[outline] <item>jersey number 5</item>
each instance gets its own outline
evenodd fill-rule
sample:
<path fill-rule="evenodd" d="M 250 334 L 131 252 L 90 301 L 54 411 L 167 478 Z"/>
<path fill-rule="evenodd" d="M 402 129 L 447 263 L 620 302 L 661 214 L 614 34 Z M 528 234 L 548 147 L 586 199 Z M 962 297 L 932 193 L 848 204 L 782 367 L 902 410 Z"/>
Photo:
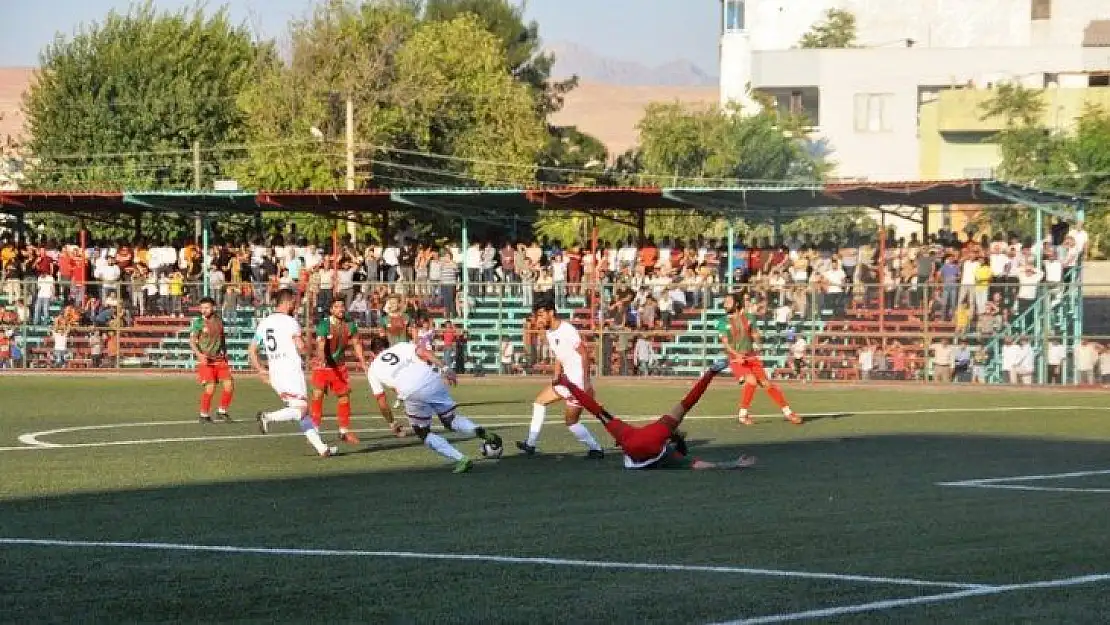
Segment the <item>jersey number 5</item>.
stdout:
<path fill-rule="evenodd" d="M 399 358 L 396 354 L 390 353 L 384 353 L 381 357 L 382 361 L 389 365 L 393 366 L 398 364 Z"/>
<path fill-rule="evenodd" d="M 271 329 L 267 329 L 265 337 L 265 344 L 267 351 L 274 352 L 277 348 L 277 342 L 274 329 L 270 328 Z"/>

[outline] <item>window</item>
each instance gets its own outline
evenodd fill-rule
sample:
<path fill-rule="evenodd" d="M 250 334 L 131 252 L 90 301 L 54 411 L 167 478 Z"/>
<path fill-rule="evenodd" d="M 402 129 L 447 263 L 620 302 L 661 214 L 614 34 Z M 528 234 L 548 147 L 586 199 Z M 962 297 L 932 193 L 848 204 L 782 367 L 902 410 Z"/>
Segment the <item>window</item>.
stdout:
<path fill-rule="evenodd" d="M 892 106 L 891 108 L 892 94 L 856 94 L 855 99 L 855 131 L 861 133 L 873 133 L 888 132 L 892 130 L 891 126 Z"/>
<path fill-rule="evenodd" d="M 735 32 L 746 30 L 745 18 L 745 0 L 725 0 L 724 32 Z"/>
<path fill-rule="evenodd" d="M 1052 0 L 1031 0 L 1031 20 L 1047 20 L 1051 19 L 1052 7 Z"/>
<path fill-rule="evenodd" d="M 1110 74 L 1091 74 L 1088 78 L 1089 87 L 1105 87 L 1110 86 Z"/>

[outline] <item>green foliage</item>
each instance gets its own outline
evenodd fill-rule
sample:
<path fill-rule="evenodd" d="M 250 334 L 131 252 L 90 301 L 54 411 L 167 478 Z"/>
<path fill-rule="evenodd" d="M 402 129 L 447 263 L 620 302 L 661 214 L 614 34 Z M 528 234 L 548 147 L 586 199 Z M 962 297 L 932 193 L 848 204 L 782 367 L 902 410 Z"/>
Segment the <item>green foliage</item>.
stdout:
<path fill-rule="evenodd" d="M 1093 198 L 1088 211 L 1087 228 L 1092 237 L 1092 250 L 1106 254 L 1110 228 L 1110 153 L 1110 113 L 1097 106 L 1088 106 L 1079 117 L 1072 133 L 1054 133 L 1040 122 L 1046 106 L 1042 91 L 1006 84 L 997 87 L 994 96 L 982 106 L 984 118 L 999 117 L 1005 120 L 1005 127 L 990 139 L 999 145 L 1001 161 L 998 171 L 999 177 L 1021 183 L 1084 194 Z M 1030 209 L 1007 207 L 984 211 L 979 224 L 996 232 L 1004 232 L 1026 237 L 1034 235 L 1034 218 Z"/>
<path fill-rule="evenodd" d="M 813 25 L 809 31 L 803 35 L 797 47 L 808 49 L 850 48 L 856 47 L 857 39 L 857 21 L 854 14 L 846 10 L 831 8 L 825 13 L 824 20 Z"/>
<path fill-rule="evenodd" d="M 190 148 L 195 140 L 207 146 L 241 142 L 245 121 L 235 99 L 254 78 L 259 60 L 271 56 L 270 46 L 257 46 L 246 28 L 232 25 L 225 10 L 207 14 L 199 6 L 174 13 L 158 13 L 150 2 L 123 14 L 110 12 L 103 22 L 91 24 L 69 39 L 59 36 L 41 55 L 40 68 L 23 102 L 30 137 L 25 148 L 34 156 L 35 166 L 29 170 L 29 187 L 44 189 L 181 189 L 191 187 L 194 175 Z M 208 155 L 205 174 L 212 176 L 224 169 L 228 154 Z"/>

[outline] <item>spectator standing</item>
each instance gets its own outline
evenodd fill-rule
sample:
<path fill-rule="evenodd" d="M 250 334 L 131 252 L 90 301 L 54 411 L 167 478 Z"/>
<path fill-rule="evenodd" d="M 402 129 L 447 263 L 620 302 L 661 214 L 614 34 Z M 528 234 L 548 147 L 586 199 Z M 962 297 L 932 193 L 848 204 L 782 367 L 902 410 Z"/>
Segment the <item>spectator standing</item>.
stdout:
<path fill-rule="evenodd" d="M 858 356 L 858 366 L 861 380 L 870 380 L 872 372 L 875 368 L 875 349 L 874 344 L 870 341 L 868 341 L 860 350 Z"/>
<path fill-rule="evenodd" d="M 943 287 L 944 299 L 944 314 L 946 320 L 951 320 L 956 309 L 959 295 L 960 269 L 957 263 L 954 255 L 949 255 L 940 270 L 940 276 Z"/>
<path fill-rule="evenodd" d="M 48 272 L 39 274 L 36 284 L 36 296 L 34 302 L 33 325 L 47 325 L 50 320 L 50 308 L 53 303 L 55 296 L 56 285 L 54 277 Z"/>
<path fill-rule="evenodd" d="M 952 379 L 954 353 L 947 339 L 939 338 L 931 347 L 933 354 L 933 378 L 936 383 L 950 383 Z"/>
<path fill-rule="evenodd" d="M 1018 345 L 1015 354 L 1016 357 L 1013 370 L 1017 378 L 1017 383 L 1028 385 L 1032 384 L 1035 364 L 1035 357 L 1029 337 L 1022 337 Z"/>
<path fill-rule="evenodd" d="M 1092 341 L 1084 339 L 1076 349 L 1075 354 L 1075 365 L 1079 384 L 1086 385 L 1093 385 L 1096 383 L 1095 372 L 1096 365 L 1099 361 L 1099 348 Z"/>
<path fill-rule="evenodd" d="M 445 315 L 447 319 L 454 319 L 457 315 L 456 304 L 456 299 L 458 272 L 458 268 L 449 250 L 445 249 L 441 252 L 440 273 L 440 299 L 445 309 Z"/>
<path fill-rule="evenodd" d="M 1025 266 L 1020 272 L 1018 277 L 1019 287 L 1017 296 L 1018 302 L 1018 315 L 1020 316 L 1033 307 L 1039 295 L 1039 286 L 1044 276 L 1043 272 L 1039 271 L 1035 266 L 1030 264 Z"/>
<path fill-rule="evenodd" d="M 514 354 L 514 349 L 510 339 L 506 337 L 502 339 L 500 347 L 500 371 L 502 375 L 509 375 L 512 373 L 512 369 Z"/>
<path fill-rule="evenodd" d="M 53 330 L 52 336 L 53 340 L 53 367 L 60 368 L 64 367 L 66 362 L 68 349 L 68 338 L 70 330 L 67 324 L 56 324 Z"/>
<path fill-rule="evenodd" d="M 1063 364 L 1066 358 L 1067 350 L 1061 341 L 1057 338 L 1054 338 L 1050 341 L 1047 353 L 1048 377 L 1048 383 L 1053 384 L 1063 384 L 1062 376 Z"/>

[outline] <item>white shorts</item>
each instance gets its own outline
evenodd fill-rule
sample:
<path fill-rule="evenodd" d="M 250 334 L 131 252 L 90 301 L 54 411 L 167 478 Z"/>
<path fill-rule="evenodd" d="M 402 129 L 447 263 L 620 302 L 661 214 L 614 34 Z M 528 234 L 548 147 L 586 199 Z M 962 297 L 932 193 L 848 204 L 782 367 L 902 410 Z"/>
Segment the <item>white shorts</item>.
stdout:
<path fill-rule="evenodd" d="M 458 403 L 452 398 L 446 385 L 441 380 L 437 379 L 432 381 L 403 399 L 407 416 L 414 426 L 429 427 L 435 417 L 441 417 L 452 414 Z"/>
<path fill-rule="evenodd" d="M 581 406 L 573 397 L 569 389 L 563 386 L 555 385 L 553 389 L 559 397 L 563 398 L 568 406 L 574 408 L 580 408 Z M 563 371 L 569 381 L 579 388 L 585 390 L 587 387 L 584 374 L 581 371 L 577 372 L 571 372 Z"/>
<path fill-rule="evenodd" d="M 273 389 L 279 396 L 281 400 L 290 406 L 307 406 L 307 387 L 304 373 L 299 370 L 290 370 L 286 371 L 270 369 L 270 382 Z"/>

